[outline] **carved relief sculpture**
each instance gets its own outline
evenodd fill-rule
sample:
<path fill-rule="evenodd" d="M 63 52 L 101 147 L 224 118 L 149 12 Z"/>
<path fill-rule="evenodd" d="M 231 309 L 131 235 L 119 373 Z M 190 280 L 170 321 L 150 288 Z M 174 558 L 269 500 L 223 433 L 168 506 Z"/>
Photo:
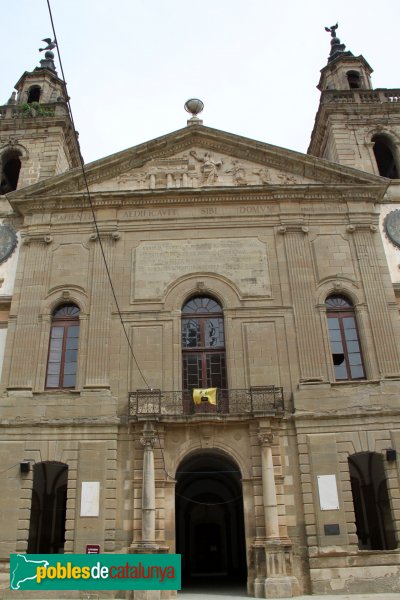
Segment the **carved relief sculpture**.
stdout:
<path fill-rule="evenodd" d="M 243 166 L 239 164 L 238 160 L 234 159 L 233 161 L 232 159 L 232 167 L 228 170 L 226 170 L 226 173 L 231 173 L 233 178 L 234 184 L 241 185 L 247 185 L 247 180 L 245 170 Z"/>
<path fill-rule="evenodd" d="M 218 171 L 223 164 L 222 160 L 217 161 L 212 158 L 210 153 L 208 152 L 205 153 L 203 158 L 198 157 L 197 153 L 194 150 L 190 152 L 190 155 L 194 157 L 197 162 L 203 163 L 202 169 L 203 176 L 202 183 L 208 185 L 213 185 L 218 179 Z"/>

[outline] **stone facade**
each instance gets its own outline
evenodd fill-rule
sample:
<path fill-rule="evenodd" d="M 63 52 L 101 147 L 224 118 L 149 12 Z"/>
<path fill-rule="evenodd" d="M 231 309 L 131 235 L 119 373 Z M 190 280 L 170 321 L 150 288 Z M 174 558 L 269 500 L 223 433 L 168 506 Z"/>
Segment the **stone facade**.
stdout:
<path fill-rule="evenodd" d="M 9 552 L 25 552 L 32 546 L 33 492 L 41 494 L 37 478 L 41 465 L 68 467 L 63 552 L 83 553 L 88 544 L 98 544 L 102 552 L 180 552 L 187 577 L 238 577 L 246 581 L 249 594 L 256 597 L 290 597 L 309 592 L 399 591 L 400 471 L 392 451 L 400 449 L 400 373 L 398 309 L 380 231 L 380 207 L 389 205 L 388 181 L 363 164 L 348 163 L 340 153 L 332 122 L 319 114 L 311 145 L 316 158 L 212 129 L 193 118 L 186 128 L 91 164 L 85 169 L 92 202 L 91 207 L 79 169 L 36 180 L 7 195 L 20 227 L 21 243 L 5 348 L 0 401 L 0 440 L 3 472 L 0 551 L 3 597 L 7 598 Z M 197 356 L 185 341 L 187 302 L 198 298 L 213 299 L 223 312 L 211 324 L 224 322 L 224 350 L 215 354 L 212 340 L 202 358 L 212 370 L 210 355 L 226 358 L 226 389 L 217 389 L 217 402 L 196 403 L 185 387 L 191 372 L 185 355 Z M 362 377 L 336 377 L 337 355 L 330 345 L 326 300 L 330 298 L 348 298 L 348 318 L 355 319 L 362 356 Z M 56 311 L 65 306 L 79 309 L 79 346 L 74 386 L 48 385 Z M 363 536 L 354 470 L 366 459 L 374 466 L 369 485 L 380 494 L 376 502 L 381 516 L 363 515 L 371 528 Z M 315 140 L 329 138 L 329 157 Z M 213 374 L 198 387 L 213 388 Z M 375 528 L 383 540 L 371 542 Z M 20 462 L 29 462 L 30 470 L 21 471 Z"/>

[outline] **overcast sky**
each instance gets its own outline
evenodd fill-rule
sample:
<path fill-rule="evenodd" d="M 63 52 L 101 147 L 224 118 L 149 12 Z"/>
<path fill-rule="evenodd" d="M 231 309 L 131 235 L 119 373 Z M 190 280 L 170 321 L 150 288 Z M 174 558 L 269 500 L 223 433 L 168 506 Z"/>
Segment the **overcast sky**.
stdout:
<path fill-rule="evenodd" d="M 319 100 L 318 83 L 320 70 L 326 63 L 330 48 L 330 35 L 323 28 L 339 22 L 338 37 L 355 56 L 362 54 L 374 70 L 372 77 L 374 87 L 400 88 L 399 50 L 400 0 L 301 0 L 204 0 L 197 2 L 178 0 L 50 0 L 73 113 L 86 163 L 184 127 L 189 116 L 182 107 L 189 97 L 199 97 L 206 104 L 202 116 L 205 125 L 306 153 Z M 41 39 L 52 35 L 46 0 L 17 0 L 1 3 L 2 38 L 0 94 L 0 104 L 6 103 L 22 73 L 39 65 Z"/>

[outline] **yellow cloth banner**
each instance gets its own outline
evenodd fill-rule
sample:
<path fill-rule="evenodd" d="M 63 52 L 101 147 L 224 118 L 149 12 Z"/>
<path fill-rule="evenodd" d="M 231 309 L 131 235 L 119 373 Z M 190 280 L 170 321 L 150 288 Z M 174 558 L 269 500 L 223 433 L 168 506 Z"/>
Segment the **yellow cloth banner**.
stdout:
<path fill-rule="evenodd" d="M 195 404 L 200 404 L 204 402 L 207 402 L 211 404 L 216 405 L 216 396 L 217 388 L 198 389 L 194 388 L 193 391 L 193 400 Z"/>

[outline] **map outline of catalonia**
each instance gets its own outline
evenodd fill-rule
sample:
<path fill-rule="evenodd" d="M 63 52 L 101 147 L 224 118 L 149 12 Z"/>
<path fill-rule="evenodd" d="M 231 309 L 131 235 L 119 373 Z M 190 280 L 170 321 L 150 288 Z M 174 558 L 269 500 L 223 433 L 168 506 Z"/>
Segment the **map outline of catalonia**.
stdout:
<path fill-rule="evenodd" d="M 17 563 L 12 573 L 12 579 L 10 576 L 10 589 L 15 590 L 21 589 L 20 585 L 26 581 L 30 580 L 37 579 L 36 569 L 38 565 L 44 566 L 45 567 L 49 566 L 49 562 L 45 560 L 37 561 L 27 559 L 24 554 L 17 554 L 16 557 Z M 35 565 L 35 572 L 33 576 L 26 577 L 15 582 L 15 578 L 18 570 L 20 570 L 22 565 L 25 569 L 27 563 Z M 19 559 L 24 559 L 22 564 Z"/>

